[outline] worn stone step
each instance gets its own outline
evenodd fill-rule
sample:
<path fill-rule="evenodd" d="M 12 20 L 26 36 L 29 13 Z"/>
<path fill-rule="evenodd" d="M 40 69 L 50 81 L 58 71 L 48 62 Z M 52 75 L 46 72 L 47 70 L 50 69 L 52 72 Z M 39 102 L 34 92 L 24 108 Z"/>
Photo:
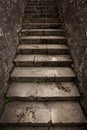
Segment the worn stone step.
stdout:
<path fill-rule="evenodd" d="M 54 10 L 48 9 L 49 7 L 47 9 L 39 10 L 41 9 L 32 10 L 34 9 L 30 10 L 31 9 L 25 10 L 25 14 L 24 15 L 28 14 L 29 13 L 33 14 L 36 13 L 42 14 L 45 13 L 50 14 L 50 13 L 54 14 L 54 15 L 58 13 L 58 12 L 55 8 Z"/>
<path fill-rule="evenodd" d="M 22 26 L 23 29 L 61 29 L 62 27 L 61 23 L 23 23 Z"/>
<path fill-rule="evenodd" d="M 57 10 L 51 10 L 45 9 L 43 10 L 25 10 L 25 12 L 24 16 L 29 15 L 27 16 L 31 15 L 29 16 L 34 15 L 42 15 L 43 14 L 50 15 L 48 14 L 57 15 L 59 14 Z"/>
<path fill-rule="evenodd" d="M 30 19 L 26 18 L 21 21 L 28 23 L 30 22 L 31 23 L 59 23 L 60 22 L 59 18 L 30 18 L 32 19 L 28 18 Z"/>
<path fill-rule="evenodd" d="M 6 105 L 5 108 L 4 113 L 2 115 L 0 122 L 0 124 L 5 125 L 3 126 L 7 125 L 26 126 L 24 125 L 31 126 L 50 126 L 51 124 L 55 126 L 75 126 L 76 128 L 77 124 L 79 126 L 85 126 L 87 124 L 87 120 L 83 113 L 83 112 L 78 102 L 66 101 L 64 102 L 43 102 L 45 103 L 39 102 L 13 102 Z"/>
<path fill-rule="evenodd" d="M 58 127 L 32 127 L 26 126 L 22 127 L 24 126 L 19 127 L 15 126 L 11 127 L 13 126 L 8 127 L 10 126 L 6 127 L 8 126 L 4 127 L 2 127 L 1 130 L 6 130 L 4 129 L 11 130 L 86 130 L 86 128 L 84 127 L 79 126 L 77 127 L 67 127 L 69 126 L 65 127 L 60 127 L 62 126 Z"/>
<path fill-rule="evenodd" d="M 39 44 L 43 43 L 52 44 L 53 43 L 54 44 L 58 43 L 59 44 L 63 44 L 67 43 L 67 38 L 63 36 L 24 36 L 20 38 L 20 43 L 25 43 L 29 44 L 33 43 L 31 44 L 41 43 Z"/>
<path fill-rule="evenodd" d="M 37 81 L 52 81 L 50 82 L 55 81 L 64 81 L 62 82 L 66 81 L 70 81 L 74 80 L 75 76 L 76 77 L 72 69 L 68 67 L 15 67 L 11 75 L 11 77 L 10 77 L 12 81 L 32 81 L 30 82 L 34 81 L 32 82 Z"/>
<path fill-rule="evenodd" d="M 57 9 L 57 7 L 54 3 L 52 6 L 52 3 L 48 3 L 44 4 L 39 3 L 35 4 L 37 3 L 33 4 L 35 3 L 31 3 L 27 4 L 25 9 L 35 9 L 33 8 L 37 9 L 35 8 L 40 9 Z M 48 4 L 49 4 L 49 5 L 48 6 Z"/>
<path fill-rule="evenodd" d="M 47 82 L 49 83 L 41 82 L 30 82 L 32 83 L 27 82 L 23 82 L 23 83 L 20 82 L 16 83 L 18 82 L 14 82 L 10 84 L 10 87 L 7 93 L 6 97 L 13 100 L 28 101 L 60 101 L 75 100 L 75 101 L 80 99 L 80 97 L 81 97 L 79 92 L 76 86 L 73 82 L 57 82 L 59 83 L 51 82 L 53 83 Z"/>
<path fill-rule="evenodd" d="M 57 3 L 54 1 L 27 1 L 27 4 L 35 4 L 33 5 L 37 4 L 41 4 L 46 5 L 44 4 L 48 5 L 46 4 L 52 4 L 53 2 L 53 5 Z"/>
<path fill-rule="evenodd" d="M 53 18 L 57 18 L 58 17 L 57 13 L 56 15 L 48 14 L 43 13 L 45 14 L 30 14 L 29 16 L 29 14 L 25 16 L 24 15 L 24 19 L 39 18 L 47 17 L 48 19 L 48 17 Z"/>
<path fill-rule="evenodd" d="M 56 2 L 54 1 L 35 1 L 37 2 L 33 1 L 29 1 L 29 3 L 27 0 L 26 6 L 29 5 L 47 5 L 50 6 L 51 5 L 52 7 L 52 3 L 54 5 L 56 5 Z M 48 5 L 48 4 L 49 4 L 49 5 Z"/>
<path fill-rule="evenodd" d="M 30 2 L 32 3 L 28 3 L 25 5 L 25 9 L 35 9 L 33 8 L 37 9 L 35 8 L 40 9 L 47 8 L 48 6 L 48 9 L 57 9 L 57 6 L 55 2 L 43 2 L 45 3 L 41 2 Z"/>
<path fill-rule="evenodd" d="M 20 44 L 17 49 L 17 53 L 22 54 L 65 54 L 69 53 L 69 49 L 67 45 L 65 44 Z"/>
<path fill-rule="evenodd" d="M 23 29 L 22 31 L 21 29 L 22 36 L 45 36 L 43 35 L 48 36 L 64 36 L 64 30 L 60 29 Z"/>
<path fill-rule="evenodd" d="M 40 0 L 31 0 L 33 1 L 29 0 L 26 2 L 54 2 L 54 0 L 42 0 L 44 1 Z"/>
<path fill-rule="evenodd" d="M 52 10 L 54 9 L 50 9 L 46 8 L 48 9 L 44 8 L 46 9 L 39 9 L 33 10 L 35 9 L 30 10 L 32 9 L 27 9 L 25 10 L 25 14 L 23 15 L 30 14 L 28 15 L 38 14 L 42 14 L 40 15 L 45 14 L 51 14 L 52 13 L 53 14 L 54 12 L 54 15 L 59 14 L 57 10 L 56 9 Z M 45 18 L 47 17 L 42 17 Z"/>
<path fill-rule="evenodd" d="M 32 66 L 30 67 L 34 66 L 38 67 L 43 66 L 51 67 L 52 66 L 57 66 L 55 67 L 62 66 L 70 66 L 72 62 L 72 60 L 69 55 L 43 55 L 39 54 L 38 56 L 38 54 L 34 55 L 36 54 L 31 55 L 27 54 L 28 55 L 18 55 L 15 59 L 14 61 L 16 66 L 26 67 L 25 66 L 27 67 Z"/>
<path fill-rule="evenodd" d="M 27 4 L 25 10 L 29 10 L 32 9 L 30 10 L 35 9 L 39 10 L 37 9 L 41 10 L 44 9 L 42 10 L 46 9 L 51 10 L 53 9 L 53 10 L 57 9 L 57 6 L 53 4 L 54 5 L 50 4 L 49 5 L 47 4 Z"/>
<path fill-rule="evenodd" d="M 54 16 L 52 15 L 56 16 L 58 14 L 57 11 L 55 11 L 51 12 L 47 10 L 48 11 L 44 10 L 43 11 L 39 10 L 35 11 L 36 10 L 31 10 L 29 11 L 25 11 L 25 12 L 24 16 L 28 16 L 37 15 L 50 15 Z M 55 14 L 54 15 L 54 13 L 55 13 Z"/>
<path fill-rule="evenodd" d="M 55 16 L 56 15 L 58 15 L 58 13 L 55 9 L 55 11 L 51 11 L 50 13 L 50 11 L 42 10 L 43 11 L 39 10 L 35 11 L 36 10 L 32 10 L 28 11 L 25 11 L 24 17 L 25 16 L 27 16 L 31 15 L 29 16 L 36 15 L 50 15 L 51 14 Z"/>
<path fill-rule="evenodd" d="M 29 20 L 34 18 L 38 18 L 36 19 L 46 17 L 49 18 L 47 17 L 53 18 L 57 18 L 59 16 L 57 15 L 50 15 L 42 14 L 40 15 L 34 14 L 32 15 L 24 16 L 24 19 L 29 19 Z"/>
<path fill-rule="evenodd" d="M 28 11 L 29 10 L 36 10 L 34 9 L 41 10 L 49 10 L 47 11 L 57 10 L 57 7 L 55 6 L 46 6 L 40 5 L 42 6 L 36 6 L 38 5 L 34 6 L 31 5 L 27 7 L 24 9 Z"/>

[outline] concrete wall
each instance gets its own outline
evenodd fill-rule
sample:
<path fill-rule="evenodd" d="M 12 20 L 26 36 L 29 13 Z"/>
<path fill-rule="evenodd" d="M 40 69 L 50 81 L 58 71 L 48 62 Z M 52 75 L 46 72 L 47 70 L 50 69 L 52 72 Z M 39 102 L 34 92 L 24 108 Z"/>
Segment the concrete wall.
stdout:
<path fill-rule="evenodd" d="M 9 73 L 11 70 L 13 66 L 13 59 L 15 55 L 16 51 L 16 47 L 18 43 L 18 37 L 17 32 L 20 30 L 21 26 L 20 26 L 22 15 L 23 17 L 23 12 L 25 4 L 25 0 L 0 0 L 0 113 L 1 113 L 4 103 L 4 94 L 7 88 L 7 82 L 9 78 Z"/>
<path fill-rule="evenodd" d="M 79 86 L 80 92 L 81 92 L 83 97 L 82 100 L 82 104 L 85 111 L 87 115 L 87 0 L 57 0 L 59 12 L 60 12 L 60 19 L 61 19 L 66 31 L 67 36 L 68 40 L 68 42 L 71 52 L 72 57 L 74 62 L 74 66 L 73 67 L 77 75 L 78 79 Z"/>

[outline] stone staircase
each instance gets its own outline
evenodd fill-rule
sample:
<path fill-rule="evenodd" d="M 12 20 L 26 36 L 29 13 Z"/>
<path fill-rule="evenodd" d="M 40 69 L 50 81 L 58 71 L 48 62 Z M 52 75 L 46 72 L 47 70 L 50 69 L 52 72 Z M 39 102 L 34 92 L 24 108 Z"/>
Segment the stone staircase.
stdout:
<path fill-rule="evenodd" d="M 58 130 L 84 130 L 87 123 L 87 120 L 80 105 L 81 96 L 75 82 L 76 76 L 71 66 L 73 62 L 69 54 L 69 48 L 67 44 L 67 39 L 65 36 L 65 32 L 62 27 L 62 25 L 58 17 L 57 9 L 56 5 L 56 1 L 52 0 L 27 0 L 27 4 L 25 9 L 25 13 L 22 24 L 21 36 L 19 40 L 19 44 L 17 48 L 17 52 L 16 56 L 14 60 L 14 68 L 11 74 L 9 82 L 9 87 L 6 95 L 7 101 L 5 108 L 0 120 L 1 130 Z"/>

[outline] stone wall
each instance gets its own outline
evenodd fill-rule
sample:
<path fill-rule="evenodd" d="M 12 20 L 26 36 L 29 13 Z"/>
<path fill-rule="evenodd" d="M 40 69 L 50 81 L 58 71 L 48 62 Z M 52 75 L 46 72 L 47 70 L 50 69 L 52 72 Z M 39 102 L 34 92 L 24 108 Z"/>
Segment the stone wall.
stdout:
<path fill-rule="evenodd" d="M 0 0 L 0 113 L 1 113 L 4 103 L 4 94 L 7 88 L 7 82 L 9 78 L 9 74 L 12 69 L 13 65 L 13 60 L 15 56 L 17 44 L 18 44 L 18 37 L 17 33 L 18 33 L 21 27 L 21 19 L 23 15 L 23 12 L 25 4 L 25 0 Z"/>
<path fill-rule="evenodd" d="M 82 100 L 82 104 L 85 111 L 87 115 L 87 0 L 57 0 L 58 5 L 58 9 L 60 13 L 60 19 L 61 19 L 66 31 L 67 36 L 68 40 L 68 43 L 71 51 L 71 55 L 73 59 L 74 63 L 74 65 L 73 67 L 77 75 L 78 79 L 79 86 L 80 92 L 81 92 L 83 97 Z"/>

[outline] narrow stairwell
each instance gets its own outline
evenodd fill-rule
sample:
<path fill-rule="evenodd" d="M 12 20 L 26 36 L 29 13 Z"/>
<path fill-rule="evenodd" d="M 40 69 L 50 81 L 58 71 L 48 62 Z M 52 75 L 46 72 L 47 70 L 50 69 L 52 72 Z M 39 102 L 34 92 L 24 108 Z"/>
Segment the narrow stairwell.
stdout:
<path fill-rule="evenodd" d="M 67 39 L 65 36 L 65 32 L 62 27 L 62 23 L 60 21 L 58 17 L 57 9 L 55 0 L 27 0 L 27 4 L 25 10 L 25 12 L 22 23 L 21 36 L 19 40 L 19 44 L 17 48 L 17 52 L 16 56 L 14 60 L 14 68 L 10 76 L 9 83 L 9 88 L 6 97 L 8 99 L 8 103 L 6 105 L 0 120 L 0 123 L 2 127 L 1 130 L 3 130 L 3 126 L 8 126 L 8 130 L 85 130 L 85 125 L 87 124 L 87 120 L 80 105 L 81 96 L 75 82 L 76 76 L 71 66 L 73 62 L 69 54 L 69 48 L 67 44 Z"/>

